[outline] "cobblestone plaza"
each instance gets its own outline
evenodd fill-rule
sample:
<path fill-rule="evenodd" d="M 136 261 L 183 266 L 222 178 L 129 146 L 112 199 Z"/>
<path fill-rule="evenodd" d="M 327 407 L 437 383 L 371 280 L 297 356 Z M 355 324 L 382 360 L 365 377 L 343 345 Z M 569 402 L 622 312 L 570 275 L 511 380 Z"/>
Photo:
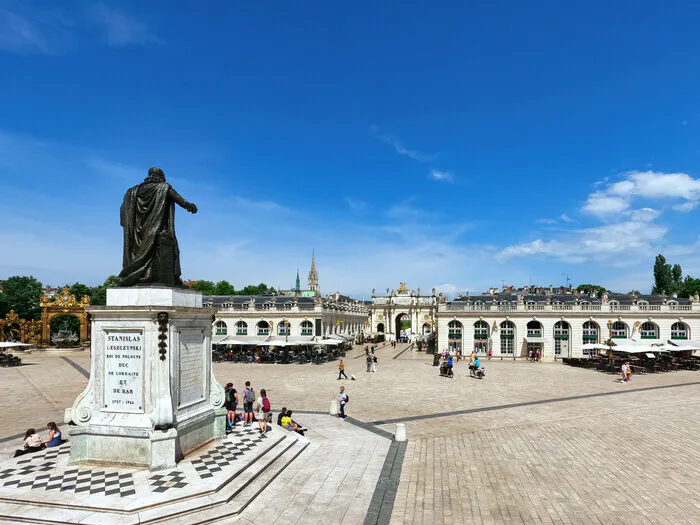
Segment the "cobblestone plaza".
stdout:
<path fill-rule="evenodd" d="M 582 523 L 697 523 L 700 519 L 700 468 L 698 399 L 700 380 L 692 371 L 635 376 L 630 384 L 619 384 L 614 376 L 559 364 L 486 361 L 487 377 L 483 381 L 469 379 L 466 363 L 457 363 L 455 379 L 440 378 L 427 355 L 388 346 L 378 349 L 378 373 L 365 373 L 361 347 L 356 347 L 346 358 L 347 372 L 357 374 L 357 381 L 344 381 L 352 399 L 347 411 L 353 421 L 341 422 L 324 414 L 339 386 L 335 362 L 318 365 L 215 364 L 217 380 L 241 385 L 249 379 L 256 388 L 266 388 L 275 409 L 285 406 L 296 410 L 300 421 L 310 427 L 310 445 L 233 523 Z M 20 435 L 27 427 L 43 428 L 48 420 L 62 421 L 63 410 L 87 383 L 88 352 L 44 353 L 23 356 L 28 366 L 0 370 L 1 446 L 8 455 L 21 441 Z M 390 460 L 388 433 L 392 433 L 396 422 L 406 423 L 408 439 L 394 459 L 393 473 L 374 481 Z"/>

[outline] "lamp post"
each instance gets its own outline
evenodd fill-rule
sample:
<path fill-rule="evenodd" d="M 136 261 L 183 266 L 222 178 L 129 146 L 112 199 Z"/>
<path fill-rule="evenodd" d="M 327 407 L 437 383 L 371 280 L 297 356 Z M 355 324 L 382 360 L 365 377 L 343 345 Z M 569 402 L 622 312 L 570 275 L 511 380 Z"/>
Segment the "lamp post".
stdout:
<path fill-rule="evenodd" d="M 613 360 L 612 345 L 613 345 L 612 336 L 613 320 L 608 320 L 607 324 L 609 331 L 609 336 L 608 345 L 609 347 L 608 352 L 608 356 L 609 364 L 611 365 L 613 364 Z"/>
<path fill-rule="evenodd" d="M 288 343 L 289 339 L 290 324 L 288 320 L 289 319 L 284 318 L 282 321 L 282 322 L 285 327 L 285 343 Z"/>

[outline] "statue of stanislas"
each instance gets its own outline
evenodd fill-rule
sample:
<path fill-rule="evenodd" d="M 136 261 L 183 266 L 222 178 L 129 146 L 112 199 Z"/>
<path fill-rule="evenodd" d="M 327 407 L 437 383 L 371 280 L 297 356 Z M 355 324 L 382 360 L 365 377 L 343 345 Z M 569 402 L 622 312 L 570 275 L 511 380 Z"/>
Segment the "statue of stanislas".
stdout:
<path fill-rule="evenodd" d="M 166 181 L 164 173 L 160 168 L 153 167 L 149 169 L 147 178 L 141 183 L 127 190 L 120 211 L 120 221 L 124 234 L 123 268 L 118 278 L 120 286 L 128 287 L 137 285 L 158 284 L 169 286 L 182 285 L 178 243 L 175 235 L 174 216 L 174 203 L 192 213 L 197 213 L 197 206 L 181 197 Z"/>

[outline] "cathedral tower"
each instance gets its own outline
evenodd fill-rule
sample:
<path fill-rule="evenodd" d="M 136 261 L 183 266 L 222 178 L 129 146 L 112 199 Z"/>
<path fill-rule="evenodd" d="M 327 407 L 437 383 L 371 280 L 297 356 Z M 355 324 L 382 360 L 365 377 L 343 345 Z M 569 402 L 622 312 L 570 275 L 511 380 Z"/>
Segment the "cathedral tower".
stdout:
<path fill-rule="evenodd" d="M 309 273 L 308 280 L 308 290 L 315 292 L 317 296 L 320 294 L 318 274 L 316 269 L 315 260 L 315 254 L 312 250 L 312 258 L 311 269 Z"/>

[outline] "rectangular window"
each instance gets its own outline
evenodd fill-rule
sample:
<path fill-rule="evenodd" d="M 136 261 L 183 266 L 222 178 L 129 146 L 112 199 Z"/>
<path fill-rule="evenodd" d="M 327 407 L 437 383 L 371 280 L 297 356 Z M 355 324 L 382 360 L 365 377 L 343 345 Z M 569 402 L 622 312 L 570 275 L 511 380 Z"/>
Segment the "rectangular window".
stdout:
<path fill-rule="evenodd" d="M 510 337 L 501 337 L 501 354 L 514 354 L 514 339 L 511 333 Z"/>
<path fill-rule="evenodd" d="M 240 336 L 246 336 L 247 334 L 247 326 L 245 327 L 239 327 L 241 326 L 237 327 L 237 331 L 236 334 Z"/>

